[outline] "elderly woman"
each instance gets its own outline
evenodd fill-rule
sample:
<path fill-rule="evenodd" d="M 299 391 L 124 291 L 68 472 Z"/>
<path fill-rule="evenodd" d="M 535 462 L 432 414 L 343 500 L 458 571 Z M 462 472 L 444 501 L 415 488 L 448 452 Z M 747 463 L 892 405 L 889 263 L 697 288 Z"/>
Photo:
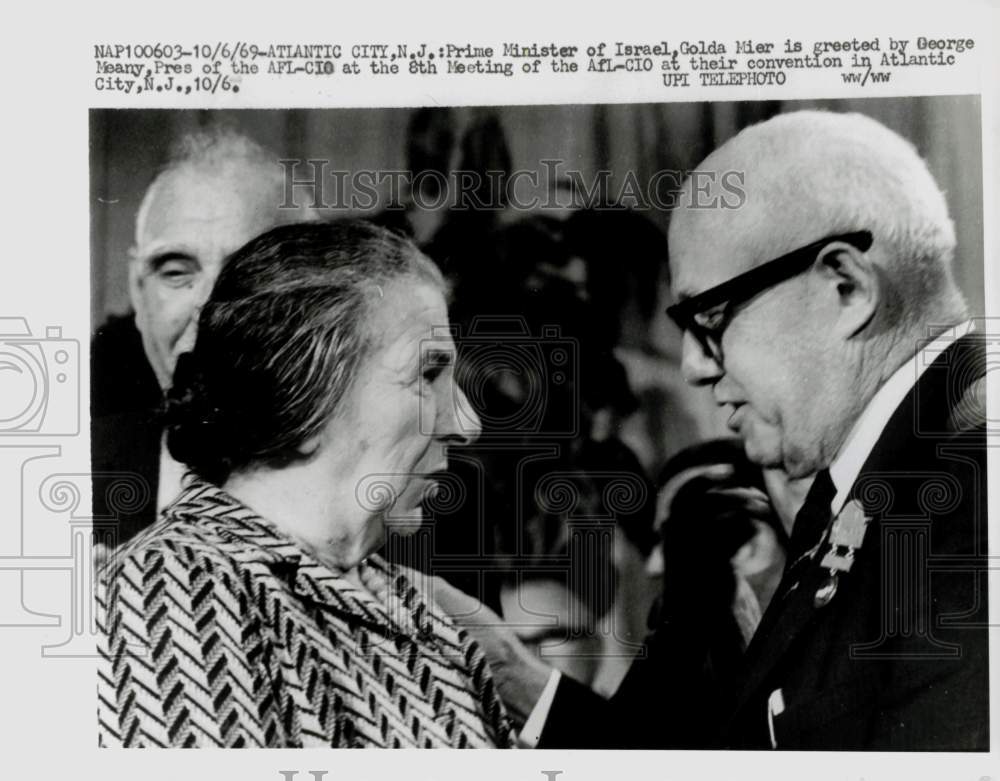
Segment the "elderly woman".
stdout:
<path fill-rule="evenodd" d="M 100 741 L 104 745 L 153 746 L 506 747 L 512 744 L 511 731 L 480 649 L 414 587 L 413 574 L 378 557 L 388 525 L 413 528 L 420 521 L 423 499 L 432 494 L 449 445 L 465 443 L 479 434 L 479 421 L 454 383 L 451 340 L 440 272 L 411 243 L 365 222 L 288 225 L 259 236 L 229 258 L 200 317 L 196 346 L 178 365 L 168 404 L 168 448 L 191 471 L 185 488 L 156 525 L 130 543 L 104 568 L 98 598 L 103 620 L 99 688 Z"/>

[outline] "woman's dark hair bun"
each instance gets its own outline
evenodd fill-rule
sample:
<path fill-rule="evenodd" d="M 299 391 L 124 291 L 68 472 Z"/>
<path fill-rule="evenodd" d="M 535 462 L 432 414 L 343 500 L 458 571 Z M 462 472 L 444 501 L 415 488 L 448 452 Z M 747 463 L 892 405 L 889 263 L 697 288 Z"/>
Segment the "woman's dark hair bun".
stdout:
<path fill-rule="evenodd" d="M 231 464 L 230 458 L 222 451 L 231 440 L 225 431 L 224 412 L 213 399 L 212 388 L 213 384 L 206 376 L 205 367 L 194 352 L 180 354 L 176 364 L 173 383 L 166 396 L 165 423 L 168 434 L 168 447 L 173 458 L 187 465 L 200 475 L 209 480 L 224 480 Z"/>

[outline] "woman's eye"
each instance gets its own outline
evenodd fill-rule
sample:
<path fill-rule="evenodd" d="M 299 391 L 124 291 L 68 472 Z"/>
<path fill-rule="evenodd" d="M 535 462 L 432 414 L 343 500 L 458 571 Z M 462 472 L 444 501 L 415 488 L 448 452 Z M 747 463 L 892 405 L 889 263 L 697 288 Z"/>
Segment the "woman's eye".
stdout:
<path fill-rule="evenodd" d="M 443 373 L 443 366 L 431 366 L 426 368 L 423 373 L 423 377 L 425 381 L 432 383 Z"/>
<path fill-rule="evenodd" d="M 426 355 L 423 361 L 422 370 L 422 376 L 425 381 L 432 383 L 452 364 L 453 357 L 450 352 L 435 350 Z"/>

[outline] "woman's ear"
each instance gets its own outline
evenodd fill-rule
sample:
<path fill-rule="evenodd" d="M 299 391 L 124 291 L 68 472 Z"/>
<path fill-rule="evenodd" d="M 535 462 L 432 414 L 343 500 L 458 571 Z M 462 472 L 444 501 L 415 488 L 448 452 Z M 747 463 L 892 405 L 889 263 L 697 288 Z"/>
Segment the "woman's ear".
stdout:
<path fill-rule="evenodd" d="M 838 315 L 834 328 L 837 335 L 847 338 L 852 338 L 866 328 L 874 317 L 882 300 L 883 290 L 879 271 L 868 254 L 845 242 L 832 242 L 817 257 L 817 268 L 834 290 Z"/>

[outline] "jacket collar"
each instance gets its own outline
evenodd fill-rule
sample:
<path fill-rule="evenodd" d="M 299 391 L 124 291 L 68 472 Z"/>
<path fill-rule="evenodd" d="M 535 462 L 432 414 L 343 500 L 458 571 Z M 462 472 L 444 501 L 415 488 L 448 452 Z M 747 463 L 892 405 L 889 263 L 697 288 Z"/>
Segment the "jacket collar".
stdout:
<path fill-rule="evenodd" d="M 837 489 L 832 502 L 832 511 L 835 515 L 842 510 L 850 498 L 849 493 L 866 461 L 881 438 L 894 413 L 919 382 L 923 375 L 941 356 L 950 347 L 972 331 L 974 324 L 970 319 L 925 340 L 916 352 L 888 377 L 872 396 L 852 427 L 843 445 L 829 466 L 829 473 Z"/>
<path fill-rule="evenodd" d="M 211 483 L 195 478 L 188 482 L 164 514 L 170 521 L 197 523 L 202 537 L 213 537 L 225 554 L 244 565 L 259 578 L 261 573 L 283 581 L 299 597 L 325 612 L 331 612 L 352 623 L 362 624 L 383 634 L 416 636 L 424 640 L 432 635 L 427 607 L 403 572 L 374 553 L 358 565 L 364 581 L 370 588 L 359 587 L 342 572 L 319 561 L 309 550 L 221 488 Z"/>

